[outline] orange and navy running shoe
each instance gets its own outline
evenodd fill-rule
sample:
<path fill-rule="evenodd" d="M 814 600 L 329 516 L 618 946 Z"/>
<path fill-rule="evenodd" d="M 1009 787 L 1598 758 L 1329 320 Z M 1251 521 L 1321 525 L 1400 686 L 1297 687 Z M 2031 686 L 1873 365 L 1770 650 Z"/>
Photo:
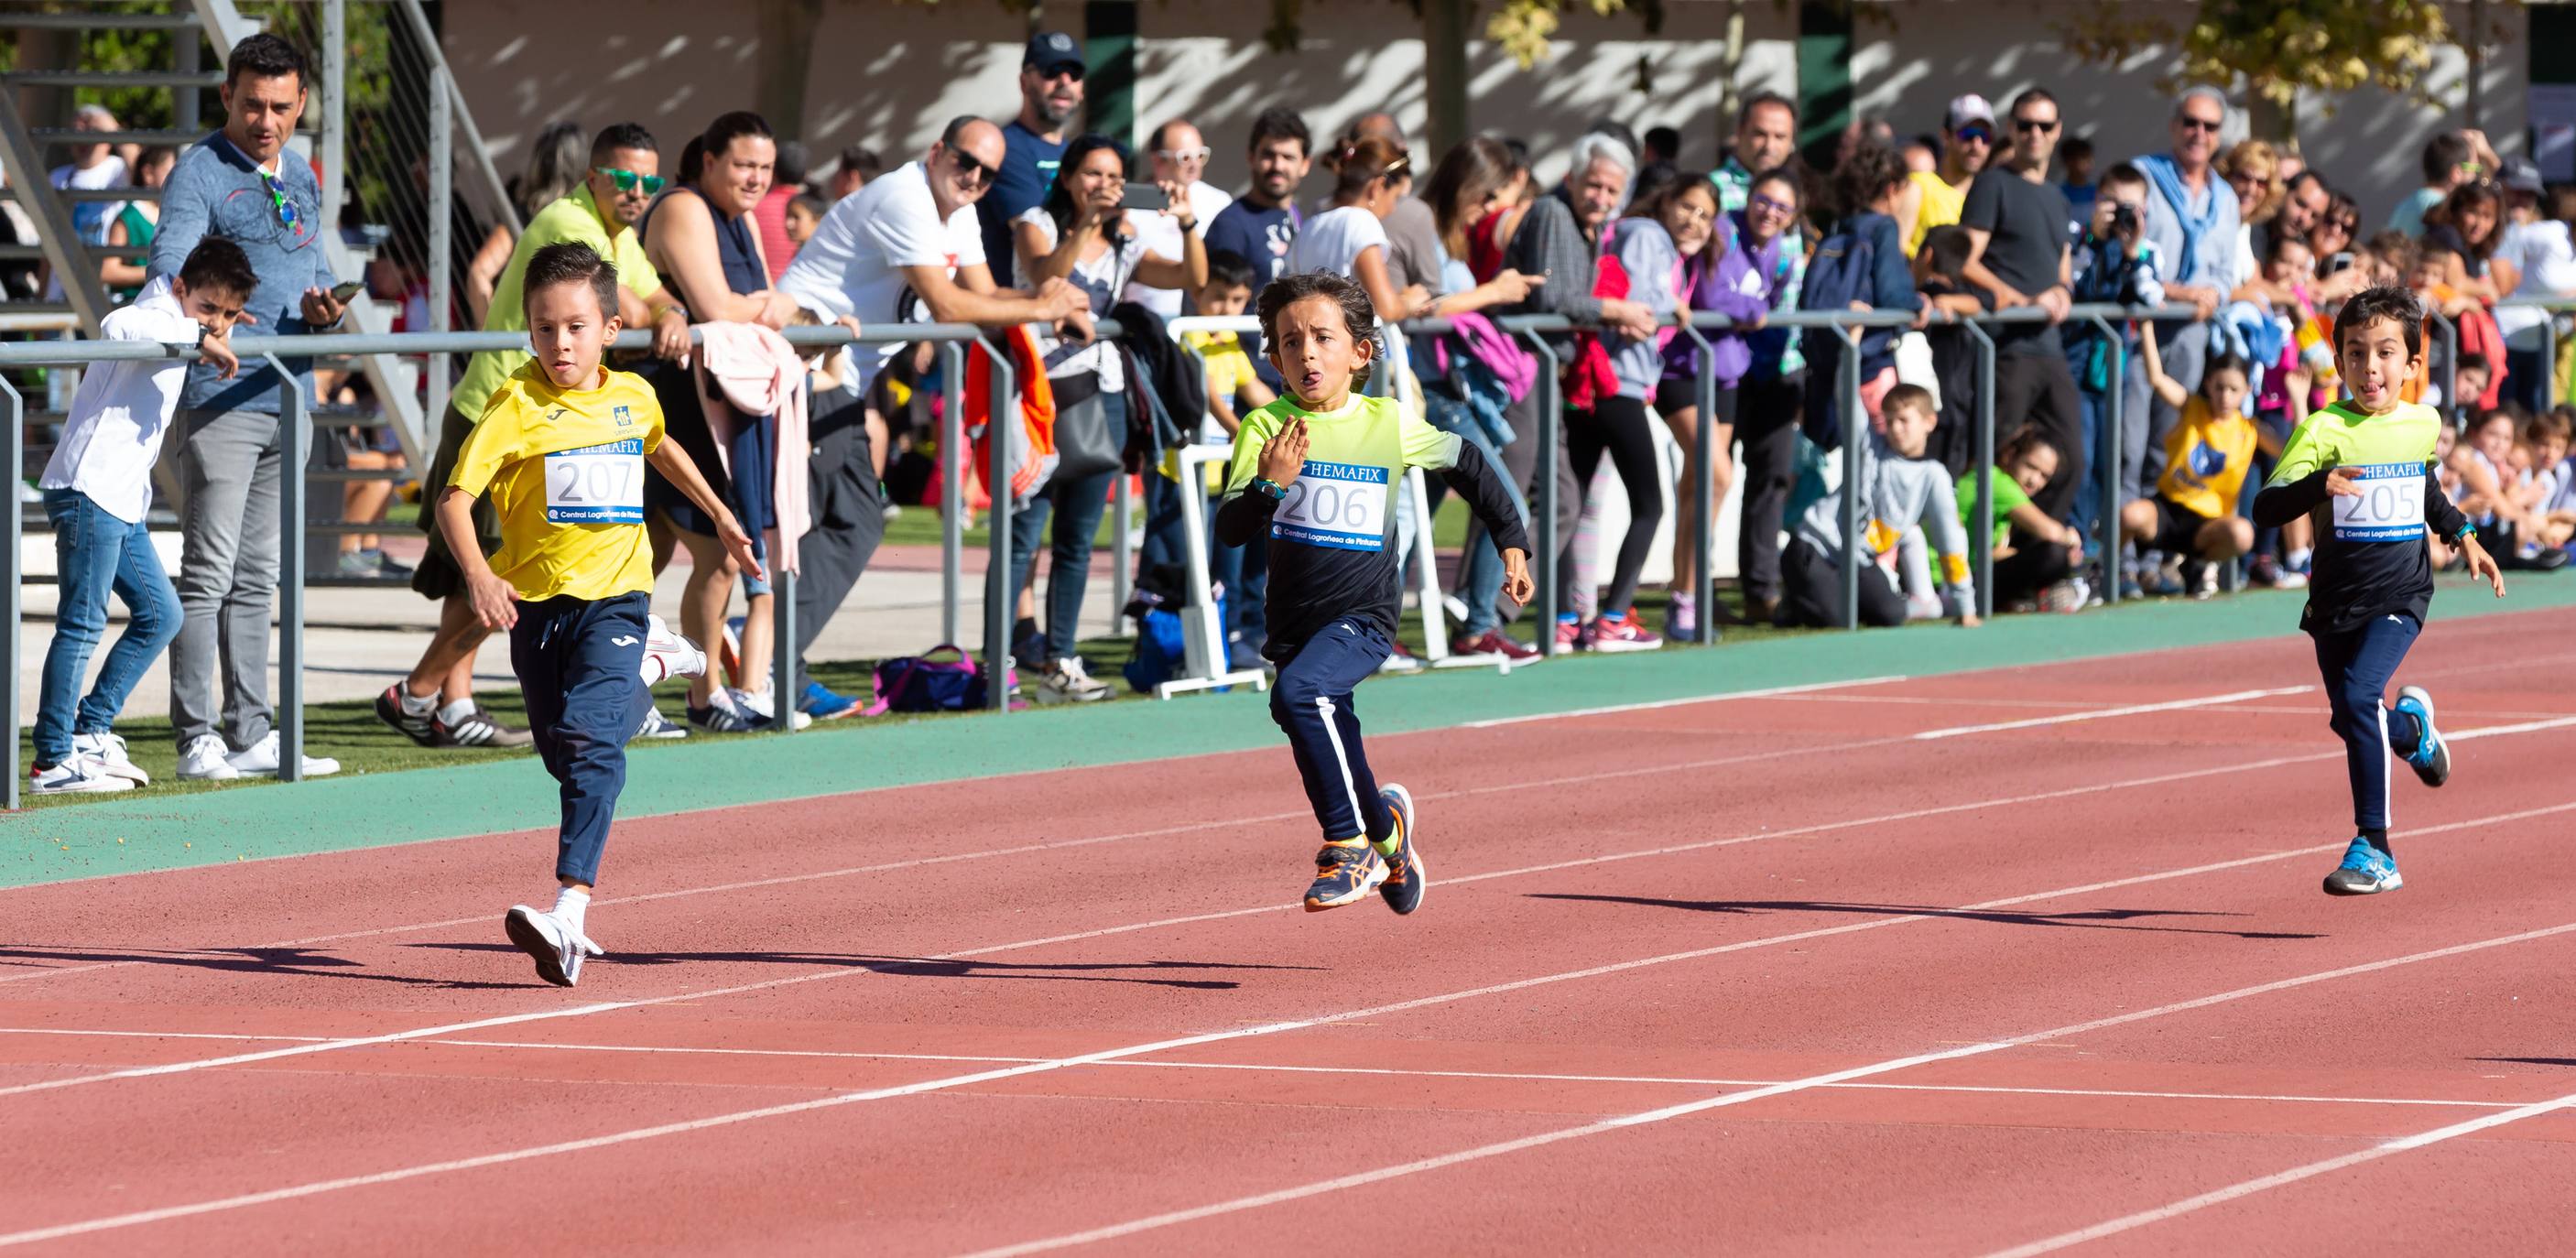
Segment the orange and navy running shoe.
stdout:
<path fill-rule="evenodd" d="M 1317 875 L 1304 897 L 1305 908 L 1311 912 L 1340 907 L 1357 901 L 1376 889 L 1388 876 L 1387 864 L 1364 837 L 1327 842 L 1317 856 Z"/>
<path fill-rule="evenodd" d="M 1390 784 L 1381 789 L 1381 798 L 1393 815 L 1396 825 L 1395 836 L 1398 846 L 1395 854 L 1383 858 L 1390 871 L 1377 889 L 1388 907 L 1398 914 L 1410 914 L 1420 906 L 1426 886 L 1427 878 L 1416 840 L 1415 807 L 1408 790 L 1399 784 Z"/>

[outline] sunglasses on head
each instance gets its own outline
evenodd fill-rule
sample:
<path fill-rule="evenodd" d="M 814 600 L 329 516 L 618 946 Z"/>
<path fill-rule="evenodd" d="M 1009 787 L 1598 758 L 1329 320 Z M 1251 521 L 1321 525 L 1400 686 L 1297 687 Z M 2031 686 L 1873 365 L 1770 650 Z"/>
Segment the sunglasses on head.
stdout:
<path fill-rule="evenodd" d="M 288 196 L 284 185 L 276 175 L 261 171 L 261 176 L 272 201 L 272 205 L 282 225 L 292 230 L 297 228 L 300 221 L 300 212 Z"/>
<path fill-rule="evenodd" d="M 610 177 L 616 190 L 621 193 L 635 190 L 640 186 L 643 192 L 649 196 L 657 193 L 666 185 L 664 178 L 654 175 L 641 175 L 632 171 L 614 168 L 594 167 L 594 173 Z"/>

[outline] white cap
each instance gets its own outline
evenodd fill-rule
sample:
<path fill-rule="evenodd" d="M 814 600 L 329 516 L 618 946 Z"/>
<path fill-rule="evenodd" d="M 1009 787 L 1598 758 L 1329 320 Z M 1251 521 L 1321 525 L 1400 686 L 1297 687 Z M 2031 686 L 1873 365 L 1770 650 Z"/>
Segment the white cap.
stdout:
<path fill-rule="evenodd" d="M 1954 131 L 1972 122 L 1983 122 L 1990 127 L 1994 124 L 1995 116 L 1989 102 L 1979 94 L 1971 93 L 1956 97 L 1949 103 L 1945 119 L 1945 131 Z"/>

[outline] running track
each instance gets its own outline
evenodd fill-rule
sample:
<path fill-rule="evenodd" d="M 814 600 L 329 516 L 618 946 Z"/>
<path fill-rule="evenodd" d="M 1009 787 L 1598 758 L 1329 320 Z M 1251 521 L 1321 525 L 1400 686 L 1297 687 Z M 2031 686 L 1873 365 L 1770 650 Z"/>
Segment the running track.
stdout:
<path fill-rule="evenodd" d="M 2575 904 L 2564 894 L 2576 611 L 2439 623 L 2400 677 L 2434 687 L 2460 768 L 2438 794 L 2400 774 L 2397 841 L 2409 888 L 2352 902 L 2316 891 L 2349 831 L 2345 787 L 2302 638 L 1523 721 L 1376 740 L 1372 759 L 1417 792 L 1433 885 L 1420 916 L 1295 910 L 1314 837 L 1284 749 L 897 790 L 621 823 L 592 930 L 611 951 L 572 992 L 536 986 L 497 928 L 501 909 L 540 890 L 550 831 L 0 891 L 0 1245 L 63 1253 L 488 1252 L 742 1253 L 1881 1252 L 2559 1252 L 2576 1214 Z"/>

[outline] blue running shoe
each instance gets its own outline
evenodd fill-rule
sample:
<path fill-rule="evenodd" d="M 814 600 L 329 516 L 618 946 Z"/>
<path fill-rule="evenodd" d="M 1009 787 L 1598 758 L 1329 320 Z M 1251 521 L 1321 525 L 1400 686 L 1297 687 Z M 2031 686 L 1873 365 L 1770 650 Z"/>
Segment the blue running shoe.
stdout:
<path fill-rule="evenodd" d="M 2358 836 L 2352 842 L 2340 866 L 2325 878 L 2323 885 L 2326 894 L 2342 896 L 2374 894 L 2403 887 L 2403 881 L 2393 857 L 2371 845 L 2367 838 Z"/>
<path fill-rule="evenodd" d="M 1398 784 L 1387 784 L 1379 793 L 1395 819 L 1397 848 L 1394 854 L 1383 858 L 1388 868 L 1387 876 L 1377 889 L 1389 908 L 1400 915 L 1413 913 L 1420 905 L 1428 878 L 1416 843 L 1414 803 L 1408 789 Z"/>
<path fill-rule="evenodd" d="M 2435 727 L 2434 704 L 2428 692 L 2421 687 L 2407 686 L 2400 690 L 2394 709 L 2414 717 L 2422 734 L 2416 749 L 2404 758 L 2423 783 L 2431 787 L 2439 787 L 2445 784 L 2451 772 L 2451 759 L 2446 742 Z"/>
<path fill-rule="evenodd" d="M 826 688 L 819 682 L 809 681 L 798 702 L 798 709 L 818 720 L 838 719 L 856 714 L 864 704 L 860 699 L 839 694 Z"/>
<path fill-rule="evenodd" d="M 1307 912 L 1321 911 L 1354 903 L 1376 889 L 1388 876 L 1387 864 L 1364 837 L 1325 843 L 1317 858 L 1317 874 L 1303 899 Z"/>

